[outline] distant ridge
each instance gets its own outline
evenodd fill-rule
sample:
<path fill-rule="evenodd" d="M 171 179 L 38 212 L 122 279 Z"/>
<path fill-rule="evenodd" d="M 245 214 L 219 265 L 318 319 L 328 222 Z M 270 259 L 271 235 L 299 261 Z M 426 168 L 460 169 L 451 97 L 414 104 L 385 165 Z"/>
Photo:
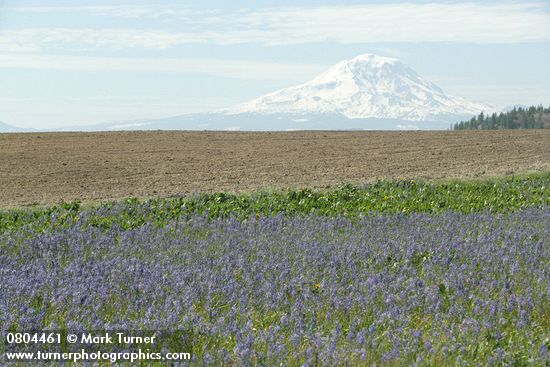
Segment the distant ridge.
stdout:
<path fill-rule="evenodd" d="M 25 129 L 16 127 L 2 122 L 0 120 L 0 133 L 13 132 L 19 132 L 30 131 L 29 129 Z"/>

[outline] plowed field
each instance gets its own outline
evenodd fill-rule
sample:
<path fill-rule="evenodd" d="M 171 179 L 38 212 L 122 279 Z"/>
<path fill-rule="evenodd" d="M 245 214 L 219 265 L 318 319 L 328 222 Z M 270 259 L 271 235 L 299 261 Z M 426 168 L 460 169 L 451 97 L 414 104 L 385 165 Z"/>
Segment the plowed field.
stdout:
<path fill-rule="evenodd" d="M 0 207 L 56 203 L 60 201 L 80 200 L 84 202 L 127 197 L 165 196 L 201 191 L 235 191 L 295 187 L 326 187 L 346 182 L 361 183 L 381 178 L 433 178 L 478 177 L 550 170 L 550 130 L 411 132 L 165 132 L 37 133 L 13 134 L 0 134 Z"/>

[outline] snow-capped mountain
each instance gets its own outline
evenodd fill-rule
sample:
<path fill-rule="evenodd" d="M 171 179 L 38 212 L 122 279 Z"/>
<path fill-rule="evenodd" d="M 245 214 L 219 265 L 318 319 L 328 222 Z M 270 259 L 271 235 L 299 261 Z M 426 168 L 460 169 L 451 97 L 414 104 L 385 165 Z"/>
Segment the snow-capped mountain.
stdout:
<path fill-rule="evenodd" d="M 393 58 L 383 57 L 371 54 L 366 54 L 340 62 L 312 80 L 305 83 L 268 94 L 239 105 L 218 112 L 229 115 L 246 114 L 338 114 L 350 119 L 395 119 L 411 121 L 455 121 L 461 118 L 468 118 L 483 111 L 487 112 L 495 110 L 492 106 L 445 94 L 437 85 L 424 79 L 408 66 Z"/>
<path fill-rule="evenodd" d="M 441 88 L 418 75 L 415 71 L 396 59 L 368 54 L 340 62 L 312 80 L 303 84 L 280 90 L 232 107 L 207 113 L 189 114 L 163 118 L 113 122 L 84 126 L 74 126 L 53 130 L 76 131 L 138 130 L 233 130 L 256 131 L 313 130 L 406 130 L 415 129 L 437 130 L 448 129 L 452 123 L 468 119 L 481 112 L 490 113 L 497 110 L 492 106 L 445 94 Z"/>

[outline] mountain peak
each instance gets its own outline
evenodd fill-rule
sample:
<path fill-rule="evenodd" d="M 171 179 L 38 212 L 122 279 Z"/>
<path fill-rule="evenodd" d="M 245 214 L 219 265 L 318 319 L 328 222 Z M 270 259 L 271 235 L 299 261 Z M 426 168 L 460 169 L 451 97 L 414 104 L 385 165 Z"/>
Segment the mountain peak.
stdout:
<path fill-rule="evenodd" d="M 400 61 L 394 58 L 376 55 L 377 54 L 362 54 L 348 60 L 342 61 L 350 64 L 365 63 L 370 64 L 374 66 L 381 66 L 387 64 L 392 64 L 397 63 Z"/>
<path fill-rule="evenodd" d="M 493 107 L 484 104 L 468 101 L 462 98 L 447 95 L 435 84 L 422 78 L 412 69 L 396 59 L 372 54 L 363 54 L 348 60 L 341 61 L 310 81 L 305 83 L 268 94 L 221 112 L 229 114 L 249 113 L 272 114 L 279 113 L 304 114 L 317 114 L 322 113 L 341 114 L 350 119 L 361 118 L 382 118 L 421 121 L 448 119 L 470 117 L 482 111 L 489 112 Z"/>

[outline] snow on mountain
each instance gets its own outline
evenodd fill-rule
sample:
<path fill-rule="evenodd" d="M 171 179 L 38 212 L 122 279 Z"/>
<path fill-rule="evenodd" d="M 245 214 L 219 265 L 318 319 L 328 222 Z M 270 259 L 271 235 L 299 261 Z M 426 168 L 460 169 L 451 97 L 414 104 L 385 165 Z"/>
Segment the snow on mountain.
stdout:
<path fill-rule="evenodd" d="M 470 117 L 483 111 L 487 112 L 494 111 L 494 107 L 486 104 L 469 101 L 463 98 L 447 95 L 437 85 L 424 79 L 408 66 L 393 58 L 377 56 L 371 53 L 340 62 L 312 80 L 299 85 L 274 92 L 233 107 L 218 111 L 227 115 L 248 114 L 294 114 L 301 115 L 325 113 L 342 115 L 350 119 L 376 118 L 381 119 L 397 119 L 413 121 L 449 121 L 464 117 Z"/>

